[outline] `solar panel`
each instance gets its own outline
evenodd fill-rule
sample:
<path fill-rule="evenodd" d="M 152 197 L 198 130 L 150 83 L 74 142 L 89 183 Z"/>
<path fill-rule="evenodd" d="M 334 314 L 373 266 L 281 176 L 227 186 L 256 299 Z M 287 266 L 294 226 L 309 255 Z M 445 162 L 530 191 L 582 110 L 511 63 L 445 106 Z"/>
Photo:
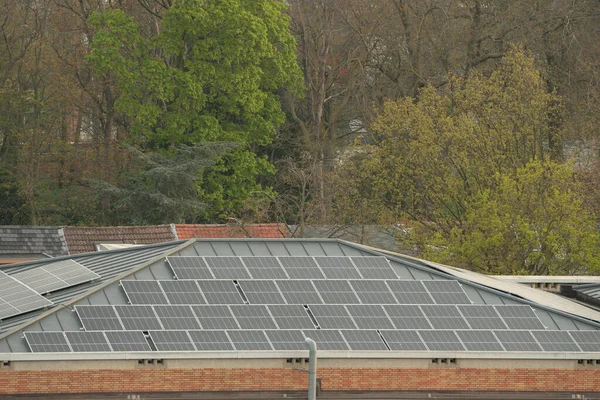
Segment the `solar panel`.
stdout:
<path fill-rule="evenodd" d="M 24 332 L 25 339 L 29 346 L 31 351 L 36 353 L 45 352 L 70 352 L 72 351 L 63 332 Z"/>
<path fill-rule="evenodd" d="M 325 277 L 312 257 L 278 257 L 281 264 L 291 279 L 324 279 Z"/>
<path fill-rule="evenodd" d="M 167 260 L 177 279 L 214 279 L 213 275 L 202 257 L 167 257 Z"/>
<path fill-rule="evenodd" d="M 584 331 L 570 331 L 571 336 L 580 347 L 582 351 L 587 352 L 600 352 L 600 331 L 596 330 L 586 330 Z"/>
<path fill-rule="evenodd" d="M 381 333 L 387 344 L 391 350 L 412 351 L 425 351 L 427 348 L 416 331 L 410 330 L 382 330 Z"/>
<path fill-rule="evenodd" d="M 349 350 L 347 343 L 338 330 L 304 330 L 303 332 L 306 337 L 311 339 L 315 341 L 319 350 Z"/>
<path fill-rule="evenodd" d="M 418 305 L 384 305 L 383 307 L 391 320 L 397 329 L 432 329 L 431 325 Z"/>
<path fill-rule="evenodd" d="M 306 310 L 302 305 L 269 305 L 268 308 L 273 318 L 281 330 L 282 329 L 311 329 L 315 328 L 314 324 Z"/>
<path fill-rule="evenodd" d="M 154 306 L 154 310 L 160 321 L 163 328 L 167 330 L 177 330 L 200 329 L 202 328 L 196 317 L 189 306 L 177 305 L 164 306 L 159 305 Z"/>
<path fill-rule="evenodd" d="M 456 306 L 452 305 L 422 305 L 421 309 L 432 325 L 434 329 L 469 329 L 469 326 L 466 321 L 459 312 Z"/>
<path fill-rule="evenodd" d="M 109 331 L 105 333 L 106 337 L 111 346 L 114 351 L 152 351 L 143 333 L 139 331 Z"/>
<path fill-rule="evenodd" d="M 316 319 L 321 329 L 356 329 L 357 327 L 343 305 L 309 305 L 309 309 Z"/>
<path fill-rule="evenodd" d="M 396 304 L 397 302 L 395 298 L 386 284 L 385 281 L 367 280 L 351 280 L 350 283 L 363 304 Z"/>
<path fill-rule="evenodd" d="M 287 279 L 288 277 L 276 257 L 242 257 L 243 262 L 254 279 Z"/>
<path fill-rule="evenodd" d="M 460 285 L 457 281 L 449 280 L 442 281 L 440 280 L 434 280 L 430 281 L 422 281 L 424 285 L 430 293 L 436 304 L 471 304 L 470 300 Z"/>
<path fill-rule="evenodd" d="M 428 331 L 418 331 L 419 334 L 430 351 L 464 351 L 465 349 L 455 332 L 450 330 L 430 330 Z"/>
<path fill-rule="evenodd" d="M 328 279 L 362 279 L 362 277 L 352 262 L 350 258 L 346 257 L 314 257 L 315 260 L 320 267 L 322 272 L 325 274 Z"/>
<path fill-rule="evenodd" d="M 387 346 L 382 340 L 377 331 L 373 330 L 342 330 L 341 332 L 343 336 L 348 344 L 351 350 L 369 350 L 373 351 L 382 350 L 388 350 Z"/>
<path fill-rule="evenodd" d="M 432 298 L 423 285 L 421 281 L 397 280 L 388 280 L 387 284 L 400 304 L 433 304 L 434 302 Z"/>
<path fill-rule="evenodd" d="M 139 280 L 141 281 L 131 280 L 121 280 L 121 284 L 131 304 L 167 304 L 169 303 L 157 281 Z"/>
<path fill-rule="evenodd" d="M 205 304 L 206 302 L 195 280 L 175 280 L 173 281 L 160 281 L 160 285 L 166 296 L 170 304 L 184 304 L 188 305 Z"/>
<path fill-rule="evenodd" d="M 204 257 L 205 260 L 216 279 L 250 279 L 251 277 L 244 265 L 239 257 L 225 257 Z"/>
<path fill-rule="evenodd" d="M 238 323 L 231 313 L 228 306 L 223 305 L 219 306 L 192 306 L 192 309 L 196 315 L 203 329 L 238 329 L 239 327 Z"/>
<path fill-rule="evenodd" d="M 268 339 L 263 331 L 227 331 L 228 334 L 233 344 L 237 350 L 273 350 L 273 348 L 268 340 Z"/>
<path fill-rule="evenodd" d="M 77 313 L 83 326 L 86 331 L 101 330 L 122 330 L 124 329 L 115 310 L 114 310 L 113 306 L 101 305 L 103 306 L 93 306 L 83 305 L 81 306 L 75 306 L 76 313 Z"/>
<path fill-rule="evenodd" d="M 322 301 L 318 293 L 312 284 L 312 282 L 308 280 L 277 280 L 276 283 L 288 304 L 320 304 Z"/>
<path fill-rule="evenodd" d="M 359 301 L 348 281 L 338 280 L 314 280 L 313 283 L 319 292 L 323 301 L 327 304 L 357 304 Z"/>
<path fill-rule="evenodd" d="M 225 331 L 194 331 L 190 330 L 188 333 L 198 351 L 231 351 L 235 350 Z"/>
<path fill-rule="evenodd" d="M 142 305 L 126 305 L 128 306 L 120 305 L 114 305 L 115 309 L 126 331 L 127 330 L 138 330 L 142 331 L 155 330 L 159 330 L 163 329 L 160 322 L 154 312 L 152 306 Z"/>
<path fill-rule="evenodd" d="M 36 292 L 0 270 L 0 319 L 2 319 L 48 306 L 53 305 L 52 302 L 46 299 Z"/>
<path fill-rule="evenodd" d="M 552 352 L 577 352 L 581 351 L 577 344 L 573 340 L 567 331 L 531 331 L 534 337 L 545 351 Z"/>
<path fill-rule="evenodd" d="M 532 335 L 530 331 L 506 331 L 498 330 L 493 332 L 500 342 L 507 351 L 540 351 L 542 350 Z"/>
<path fill-rule="evenodd" d="M 284 304 L 285 300 L 281 295 L 274 281 L 270 280 L 250 280 L 246 281 L 240 281 L 239 284 L 243 292 L 250 304 Z"/>
<path fill-rule="evenodd" d="M 493 306 L 489 305 L 459 305 L 458 308 L 472 329 L 506 329 L 507 327 L 503 320 L 498 314 Z"/>
<path fill-rule="evenodd" d="M 277 329 L 277 327 L 270 315 L 265 305 L 231 305 L 230 308 L 234 316 L 237 320 L 241 329 Z"/>
<path fill-rule="evenodd" d="M 398 279 L 399 277 L 395 272 L 385 257 L 369 256 L 363 257 L 352 257 L 351 259 L 364 279 Z"/>
<path fill-rule="evenodd" d="M 149 335 L 157 350 L 158 351 L 195 351 L 196 349 L 186 331 L 168 330 L 162 331 L 150 331 Z"/>
<path fill-rule="evenodd" d="M 100 278 L 100 276 L 82 265 L 72 260 L 63 260 L 14 274 L 13 277 L 40 294 L 48 293 L 60 289 L 72 286 Z"/>
<path fill-rule="evenodd" d="M 456 333 L 468 351 L 504 351 L 502 346 L 495 337 L 492 331 L 486 330 L 457 330 Z"/>
<path fill-rule="evenodd" d="M 208 304 L 243 304 L 244 302 L 238 290 L 232 281 L 214 281 L 206 280 L 197 282 Z"/>
<path fill-rule="evenodd" d="M 297 330 L 266 330 L 265 333 L 269 339 L 275 350 L 307 350 L 308 348 L 305 342 L 305 338 L 301 331 Z"/>
<path fill-rule="evenodd" d="M 362 304 L 358 305 L 349 304 L 346 307 L 349 313 L 354 320 L 359 329 L 393 329 L 394 327 L 381 305 Z"/>
<path fill-rule="evenodd" d="M 65 334 L 74 352 L 110 352 L 111 348 L 103 332 L 93 331 L 90 332 L 86 331 L 67 331 Z"/>
<path fill-rule="evenodd" d="M 495 305 L 496 310 L 504 320 L 509 329 L 545 329 L 545 327 L 536 315 L 531 307 L 527 305 Z"/>

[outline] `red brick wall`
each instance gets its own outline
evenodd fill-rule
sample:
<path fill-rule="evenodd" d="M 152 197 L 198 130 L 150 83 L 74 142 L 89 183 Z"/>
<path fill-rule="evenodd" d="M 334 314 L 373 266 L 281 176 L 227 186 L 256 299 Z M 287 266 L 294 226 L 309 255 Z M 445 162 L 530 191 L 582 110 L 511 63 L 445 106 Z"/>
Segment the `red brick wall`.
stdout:
<path fill-rule="evenodd" d="M 144 369 L 131 370 L 96 370 L 74 371 L 62 370 L 0 371 L 0 394 L 121 392 L 138 393 L 157 391 L 241 391 L 306 390 L 307 372 L 288 369 Z M 590 369 L 573 370 L 559 369 L 479 369 L 457 368 L 407 369 L 356 369 L 324 368 L 318 370 L 318 376 L 322 378 L 322 390 L 418 390 L 539 391 L 600 391 L 600 370 Z"/>

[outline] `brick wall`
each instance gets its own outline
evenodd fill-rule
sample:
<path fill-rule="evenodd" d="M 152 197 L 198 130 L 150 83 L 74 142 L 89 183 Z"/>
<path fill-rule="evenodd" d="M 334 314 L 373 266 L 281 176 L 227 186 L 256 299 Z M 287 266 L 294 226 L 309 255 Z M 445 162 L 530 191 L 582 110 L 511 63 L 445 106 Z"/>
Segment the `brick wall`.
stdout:
<path fill-rule="evenodd" d="M 307 373 L 303 371 L 275 368 L 237 369 L 208 369 L 183 369 L 77 370 L 73 371 L 59 370 L 0 371 L 0 394 L 127 392 L 131 393 L 181 391 L 234 391 L 305 390 L 307 383 Z M 364 368 L 360 369 L 338 368 L 319 368 L 318 376 L 322 378 L 322 390 L 429 390 L 528 391 L 600 391 L 600 370 L 592 369 L 571 370 L 561 369 L 491 369 L 457 368 L 424 369 Z"/>

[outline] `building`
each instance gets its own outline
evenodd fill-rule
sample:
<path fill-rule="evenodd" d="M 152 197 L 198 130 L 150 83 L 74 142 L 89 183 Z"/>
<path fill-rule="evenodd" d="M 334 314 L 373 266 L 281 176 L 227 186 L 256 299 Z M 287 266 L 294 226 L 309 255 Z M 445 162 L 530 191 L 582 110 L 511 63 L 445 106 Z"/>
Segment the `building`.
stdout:
<path fill-rule="evenodd" d="M 259 398 L 303 396 L 307 385 L 305 336 L 316 340 L 318 347 L 318 373 L 322 397 L 364 398 L 491 396 L 574 398 L 600 396 L 600 312 L 579 305 L 555 307 L 545 300 L 536 302 L 475 280 L 467 279 L 449 268 L 406 257 L 387 255 L 366 247 L 338 240 L 316 239 L 193 239 L 162 244 L 69 256 L 5 266 L 0 274 L 0 374 L 0 396 L 14 395 L 79 396 L 86 394 L 119 395 L 155 395 L 164 398 L 207 396 Z"/>

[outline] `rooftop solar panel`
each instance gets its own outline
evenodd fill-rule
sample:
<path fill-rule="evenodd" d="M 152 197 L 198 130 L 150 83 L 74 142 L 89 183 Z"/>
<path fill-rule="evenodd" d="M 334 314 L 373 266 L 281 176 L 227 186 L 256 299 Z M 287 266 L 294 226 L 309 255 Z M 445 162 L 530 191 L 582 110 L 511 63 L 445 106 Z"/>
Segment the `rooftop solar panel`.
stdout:
<path fill-rule="evenodd" d="M 357 327 L 343 305 L 309 305 L 309 309 L 316 319 L 321 329 L 356 329 Z"/>
<path fill-rule="evenodd" d="M 167 304 L 169 303 L 158 282 L 156 281 L 142 280 L 138 281 L 134 280 L 123 280 L 120 282 L 129 300 L 130 304 Z"/>
<path fill-rule="evenodd" d="M 126 330 L 138 330 L 142 331 L 155 330 L 159 330 L 163 329 L 162 325 L 155 314 L 153 309 L 151 306 L 143 305 L 114 305 L 115 309 L 122 323 Z"/>
<path fill-rule="evenodd" d="M 273 280 L 246 280 L 244 281 L 239 281 L 239 284 L 250 304 L 285 304 L 285 300 L 280 293 L 278 288 Z"/>
<path fill-rule="evenodd" d="M 489 305 L 459 305 L 458 308 L 461 313 L 467 321 L 472 329 L 507 329 L 506 325 L 493 306 Z"/>
<path fill-rule="evenodd" d="M 427 349 L 420 336 L 413 330 L 382 330 L 381 333 L 387 344 L 391 350 L 406 351 L 426 351 Z"/>
<path fill-rule="evenodd" d="M 243 304 L 244 301 L 233 281 L 215 281 L 206 280 L 197 282 L 208 304 Z"/>
<path fill-rule="evenodd" d="M 394 327 L 381 305 L 362 304 L 358 305 L 350 304 L 346 306 L 346 307 L 351 316 L 354 320 L 359 329 L 394 329 Z"/>
<path fill-rule="evenodd" d="M 149 335 L 157 350 L 158 351 L 195 351 L 196 349 L 186 331 L 181 331 L 165 330 L 163 331 L 150 331 Z"/>
<path fill-rule="evenodd" d="M 254 331 L 228 331 L 227 333 L 229 337 L 237 350 L 243 351 L 246 350 L 274 350 L 264 332 L 259 330 Z"/>
<path fill-rule="evenodd" d="M 313 283 L 320 294 L 325 304 L 357 304 L 359 301 L 348 281 L 340 280 L 314 280 Z"/>
<path fill-rule="evenodd" d="M 177 305 L 170 305 L 164 306 L 159 305 L 154 306 L 154 310 L 160 321 L 163 328 L 167 330 L 184 330 L 201 329 L 201 326 L 199 322 L 189 306 Z"/>
<path fill-rule="evenodd" d="M 579 347 L 570 336 L 568 331 L 531 331 L 534 337 L 545 351 L 552 352 L 577 352 L 581 351 Z"/>
<path fill-rule="evenodd" d="M 312 257 L 277 257 L 290 279 L 324 279 L 325 277 L 316 262 Z"/>
<path fill-rule="evenodd" d="M 570 334 L 574 340 L 584 352 L 600 352 L 600 330 L 586 330 L 584 331 L 570 331 Z"/>
<path fill-rule="evenodd" d="M 369 256 L 362 257 L 350 257 L 364 279 L 396 279 L 400 278 L 393 269 L 385 257 Z"/>
<path fill-rule="evenodd" d="M 315 328 L 314 324 L 308 314 L 306 309 L 301 305 L 267 305 L 268 308 L 273 318 L 281 330 L 282 329 L 311 329 Z"/>
<path fill-rule="evenodd" d="M 465 349 L 455 332 L 450 330 L 422 330 L 418 332 L 430 351 L 464 351 Z"/>
<path fill-rule="evenodd" d="M 304 330 L 303 332 L 306 337 L 311 339 L 315 341 L 319 350 L 349 350 L 348 345 L 338 330 Z"/>
<path fill-rule="evenodd" d="M 314 259 L 328 279 L 362 279 L 362 277 L 354 265 L 349 257 L 315 257 Z"/>
<path fill-rule="evenodd" d="M 74 352 L 110 352 L 112 350 L 103 332 L 99 331 L 67 331 L 65 334 Z"/>
<path fill-rule="evenodd" d="M 206 302 L 195 280 L 179 280 L 169 281 L 165 280 L 159 282 L 161 287 L 165 294 L 170 304 L 181 304 L 188 305 L 205 304 Z"/>
<path fill-rule="evenodd" d="M 386 284 L 385 281 L 369 280 L 351 280 L 350 283 L 352 287 L 355 291 L 363 304 L 396 304 L 397 302 L 395 298 Z"/>
<path fill-rule="evenodd" d="M 436 304 L 471 304 L 470 300 L 460 285 L 457 281 L 449 280 L 444 281 L 438 280 L 433 280 L 422 282 L 429 292 Z"/>
<path fill-rule="evenodd" d="M 276 284 L 280 290 L 288 304 L 318 304 L 322 303 L 321 298 L 310 280 L 277 280 Z"/>
<path fill-rule="evenodd" d="M 426 290 L 421 281 L 397 280 L 388 280 L 387 284 L 400 304 L 433 304 L 434 302 L 428 291 Z"/>
<path fill-rule="evenodd" d="M 253 279 L 287 279 L 288 276 L 276 257 L 242 257 L 243 262 L 252 276 Z"/>
<path fill-rule="evenodd" d="M 277 329 L 277 326 L 271 317 L 267 308 L 263 305 L 231 305 L 230 308 L 234 316 L 242 329 Z"/>
<path fill-rule="evenodd" d="M 376 330 L 342 330 L 341 332 L 351 350 L 365 350 L 376 351 L 389 350 L 381 338 Z"/>
<path fill-rule="evenodd" d="M 36 292 L 0 270 L 0 319 L 2 319 L 30 311 L 39 309 L 54 304 L 46 299 Z"/>
<path fill-rule="evenodd" d="M 45 352 L 70 352 L 72 351 L 63 332 L 24 332 L 25 339 L 28 344 L 31 351 L 36 353 Z"/>
<path fill-rule="evenodd" d="M 169 264 L 175 275 L 179 279 L 214 279 L 214 276 L 202 257 L 184 257 L 179 256 L 175 257 L 167 257 L 167 261 Z"/>
<path fill-rule="evenodd" d="M 384 305 L 383 307 L 396 328 L 397 329 L 431 329 L 432 327 L 428 320 L 423 313 L 420 307 L 416 305 Z"/>
<path fill-rule="evenodd" d="M 151 351 L 151 348 L 142 332 L 138 331 L 107 331 L 105 335 L 113 350 L 118 352 L 123 351 Z"/>
<path fill-rule="evenodd" d="M 545 327 L 536 315 L 531 307 L 527 305 L 495 305 L 496 310 L 504 320 L 509 329 L 545 329 Z"/>
<path fill-rule="evenodd" d="M 423 305 L 421 308 L 423 312 L 432 325 L 434 329 L 469 329 L 469 326 L 458 310 L 456 306 L 452 305 Z"/>
<path fill-rule="evenodd" d="M 192 306 L 192 309 L 197 317 L 203 329 L 207 330 L 216 329 L 239 329 L 239 326 L 236 320 L 232 314 L 228 306 L 224 305 L 216 305 L 210 306 Z"/>
<path fill-rule="evenodd" d="M 225 331 L 188 331 L 189 335 L 198 351 L 231 351 L 235 350 L 230 340 Z"/>
<path fill-rule="evenodd" d="M 273 346 L 274 350 L 307 350 L 308 348 L 305 342 L 305 338 L 301 331 L 297 330 L 266 330 L 265 333 Z"/>
<path fill-rule="evenodd" d="M 69 287 L 82 283 L 87 282 L 100 278 L 100 276 L 77 262 L 72 260 L 62 260 L 41 266 L 15 274 L 12 276 L 38 293 L 42 294 Z"/>
<path fill-rule="evenodd" d="M 486 330 L 457 330 L 456 333 L 468 351 L 504 351 L 502 346 L 495 337 L 492 331 Z"/>
<path fill-rule="evenodd" d="M 509 331 L 495 330 L 494 333 L 500 342 L 507 351 L 540 351 L 542 350 L 536 341 L 533 337 L 530 331 Z"/>
<path fill-rule="evenodd" d="M 252 278 L 239 257 L 222 257 L 204 257 L 205 260 L 216 279 L 249 279 Z"/>
<path fill-rule="evenodd" d="M 112 330 L 122 330 L 124 329 L 116 312 L 112 306 L 103 305 L 95 306 L 81 305 L 83 306 L 75 306 L 76 313 L 78 315 L 83 326 L 86 331 L 105 330 L 107 331 Z"/>

